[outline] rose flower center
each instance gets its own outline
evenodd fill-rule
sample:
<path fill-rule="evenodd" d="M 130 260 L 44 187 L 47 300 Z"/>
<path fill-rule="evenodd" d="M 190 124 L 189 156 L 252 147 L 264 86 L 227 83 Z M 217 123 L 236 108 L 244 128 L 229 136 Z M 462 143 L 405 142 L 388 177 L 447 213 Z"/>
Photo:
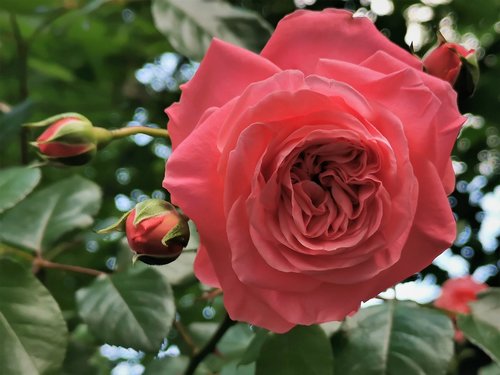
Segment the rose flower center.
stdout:
<path fill-rule="evenodd" d="M 366 211 L 373 202 L 380 183 L 374 173 L 380 169 L 379 162 L 376 154 L 362 145 L 357 145 L 347 140 L 340 139 L 330 143 L 309 145 L 293 152 L 289 156 L 292 161 L 288 162 L 289 180 L 284 183 L 281 195 L 283 209 L 287 210 L 290 215 L 279 215 L 282 219 L 286 217 L 292 218 L 299 231 L 296 235 L 310 239 L 329 240 L 334 240 L 347 233 L 360 232 L 371 232 L 372 223 L 367 222 L 367 218 Z"/>

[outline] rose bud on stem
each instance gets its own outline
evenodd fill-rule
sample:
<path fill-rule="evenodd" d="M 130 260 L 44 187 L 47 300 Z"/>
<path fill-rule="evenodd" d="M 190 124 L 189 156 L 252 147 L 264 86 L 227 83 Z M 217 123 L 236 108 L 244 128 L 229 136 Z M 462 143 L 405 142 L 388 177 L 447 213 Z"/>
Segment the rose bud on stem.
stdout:
<path fill-rule="evenodd" d="M 114 130 L 110 130 L 100 127 L 96 127 L 85 117 L 77 113 L 65 113 L 51 117 L 39 122 L 25 124 L 26 127 L 32 128 L 47 127 L 32 145 L 38 148 L 41 157 L 50 163 L 69 166 L 83 165 L 90 161 L 95 154 L 97 150 L 107 145 L 113 140 L 123 138 L 134 134 L 143 133 L 153 136 L 164 137 L 168 137 L 167 131 L 162 129 L 158 129 L 142 126 L 127 127 Z"/>
<path fill-rule="evenodd" d="M 456 315 L 457 313 L 466 314 L 470 312 L 469 303 L 477 300 L 477 294 L 487 289 L 488 285 L 483 283 L 479 283 L 469 276 L 447 280 L 442 286 L 442 290 L 441 294 L 433 304 L 437 307 L 445 310 L 452 316 Z"/>
<path fill-rule="evenodd" d="M 479 71 L 475 49 L 468 50 L 459 44 L 446 42 L 448 41 L 438 32 L 438 46 L 427 53 L 423 60 L 425 71 L 430 74 L 449 82 L 455 89 L 460 96 L 464 98 L 470 97 L 474 93 L 479 77 Z"/>
<path fill-rule="evenodd" d="M 452 318 L 455 328 L 455 333 L 454 337 L 456 342 L 463 343 L 465 340 L 464 334 L 457 328 L 456 319 L 457 314 L 469 314 L 471 310 L 469 303 L 477 300 L 477 295 L 488 288 L 487 284 L 477 282 L 470 276 L 460 277 L 462 278 L 449 279 L 443 283 L 441 294 L 434 302 L 434 306 L 444 311 Z"/>
<path fill-rule="evenodd" d="M 135 208 L 123 215 L 119 222 L 109 227 L 99 231 L 99 233 L 106 233 L 111 231 L 120 230 L 125 231 L 129 245 L 134 253 L 134 261 L 139 260 L 147 264 L 156 265 L 160 265 L 167 264 L 175 260 L 181 253 L 183 249 L 188 243 L 190 235 L 189 227 L 186 218 L 176 210 L 174 206 L 168 202 L 157 199 L 150 199 L 137 204 Z"/>

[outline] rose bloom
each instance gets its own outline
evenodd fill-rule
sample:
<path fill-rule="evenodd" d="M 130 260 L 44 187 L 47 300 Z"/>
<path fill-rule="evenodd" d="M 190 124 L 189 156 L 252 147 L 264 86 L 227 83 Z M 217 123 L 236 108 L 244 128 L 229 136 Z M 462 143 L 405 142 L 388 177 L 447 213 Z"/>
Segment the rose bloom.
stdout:
<path fill-rule="evenodd" d="M 421 61 L 391 42 L 366 18 L 353 18 L 351 12 L 331 9 L 320 12 L 297 11 L 283 19 L 260 55 L 214 39 L 194 78 L 183 87 L 180 101 L 167 109 L 173 153 L 167 163 L 164 183 L 173 200 L 197 225 L 201 241 L 195 263 L 195 273 L 202 282 L 224 290 L 224 305 L 232 319 L 244 321 L 278 332 L 284 332 L 299 324 L 307 325 L 341 319 L 359 308 L 360 303 L 424 268 L 455 239 L 455 222 L 446 196 L 454 189 L 454 176 L 450 160 L 450 152 L 464 119 L 458 112 L 455 93 L 448 83 L 423 72 Z"/>
<path fill-rule="evenodd" d="M 470 312 L 469 302 L 477 300 L 477 294 L 489 287 L 485 284 L 477 283 L 471 276 L 447 280 L 443 285 L 441 294 L 438 299 L 434 302 L 434 306 L 448 310 L 452 312 L 461 313 L 465 314 Z"/>

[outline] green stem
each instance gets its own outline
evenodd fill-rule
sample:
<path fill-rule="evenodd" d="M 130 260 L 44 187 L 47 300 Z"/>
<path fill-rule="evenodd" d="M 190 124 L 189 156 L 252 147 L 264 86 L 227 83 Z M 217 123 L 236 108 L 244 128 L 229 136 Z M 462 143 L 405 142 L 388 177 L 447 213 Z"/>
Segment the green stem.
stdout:
<path fill-rule="evenodd" d="M 194 341 L 182 323 L 178 320 L 174 320 L 174 326 L 180 335 L 183 340 L 187 345 L 191 351 L 193 355 L 197 353 L 199 349 L 194 342 Z"/>
<path fill-rule="evenodd" d="M 226 315 L 222 323 L 207 344 L 198 352 L 192 357 L 186 370 L 184 375 L 193 375 L 196 370 L 198 366 L 207 356 L 215 351 L 217 345 L 220 340 L 224 335 L 228 329 L 236 323 L 235 321 L 231 320 L 227 314 Z"/>
<path fill-rule="evenodd" d="M 16 44 L 18 59 L 18 69 L 19 91 L 19 98 L 21 102 L 28 98 L 29 94 L 28 83 L 28 58 L 29 48 L 21 33 L 15 14 L 11 13 L 10 16 L 10 22 Z M 20 132 L 20 149 L 21 163 L 24 165 L 28 164 L 28 129 L 22 128 Z"/>
<path fill-rule="evenodd" d="M 101 271 L 84 267 L 70 265 L 51 262 L 40 257 L 34 259 L 33 264 L 35 267 L 42 268 L 47 268 L 63 270 L 95 276 L 106 275 L 106 273 Z"/>
<path fill-rule="evenodd" d="M 118 129 L 110 130 L 113 139 L 126 137 L 131 135 L 140 134 L 140 133 L 152 136 L 153 137 L 158 137 L 169 138 L 169 134 L 168 134 L 167 130 L 142 126 L 131 126 L 129 127 L 125 127 Z"/>
<path fill-rule="evenodd" d="M 4 255 L 5 254 L 11 254 L 25 259 L 26 260 L 31 261 L 35 258 L 34 255 L 33 255 L 29 253 L 10 246 L 5 244 L 0 243 L 0 256 Z"/>

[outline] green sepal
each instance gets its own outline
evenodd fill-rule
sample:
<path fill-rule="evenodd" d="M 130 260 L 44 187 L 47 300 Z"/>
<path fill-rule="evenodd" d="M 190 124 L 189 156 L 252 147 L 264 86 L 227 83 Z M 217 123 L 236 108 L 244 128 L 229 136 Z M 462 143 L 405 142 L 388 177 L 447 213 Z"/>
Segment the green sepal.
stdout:
<path fill-rule="evenodd" d="M 93 127 L 91 131 L 92 131 L 92 135 L 94 140 L 94 142 L 96 142 L 98 148 L 102 148 L 108 144 L 113 140 L 113 134 L 110 130 L 100 127 Z"/>
<path fill-rule="evenodd" d="M 89 142 L 93 143 L 95 142 L 95 138 L 92 131 L 93 127 L 91 123 L 87 122 L 83 122 L 79 120 L 70 121 L 62 127 L 55 132 L 51 137 L 44 141 L 39 143 L 47 143 L 55 141 L 59 141 L 63 143 L 74 144 L 84 144 Z"/>
<path fill-rule="evenodd" d="M 174 241 L 180 244 L 184 247 L 188 244 L 190 236 L 190 232 L 189 227 L 187 222 L 181 218 L 180 219 L 179 223 L 168 232 L 162 239 L 162 245 L 168 246 L 168 241 Z"/>
<path fill-rule="evenodd" d="M 471 97 L 474 93 L 477 86 L 479 80 L 480 72 L 478 64 L 476 53 L 472 53 L 465 57 L 460 55 L 460 60 L 462 64 L 459 74 L 455 83 L 454 87 L 461 99 Z"/>
<path fill-rule="evenodd" d="M 84 116 L 80 114 L 76 113 L 74 113 L 68 112 L 70 113 L 65 113 L 56 115 L 48 118 L 44 120 L 37 122 L 23 124 L 24 127 L 36 128 L 37 127 L 44 127 L 48 126 L 57 121 L 70 117 L 77 118 L 90 124 L 91 124 L 90 120 L 89 120 Z"/>
<path fill-rule="evenodd" d="M 132 211 L 132 209 L 121 216 L 121 218 L 115 223 L 109 226 L 102 229 L 96 231 L 96 233 L 101 234 L 112 233 L 110 232 L 119 231 L 124 232 L 125 228 L 126 220 L 128 216 Z"/>
<path fill-rule="evenodd" d="M 135 207 L 135 215 L 133 223 L 135 226 L 144 220 L 155 216 L 164 215 L 167 211 L 171 211 L 176 212 L 175 207 L 170 203 L 160 199 L 149 199 L 138 203 Z"/>

